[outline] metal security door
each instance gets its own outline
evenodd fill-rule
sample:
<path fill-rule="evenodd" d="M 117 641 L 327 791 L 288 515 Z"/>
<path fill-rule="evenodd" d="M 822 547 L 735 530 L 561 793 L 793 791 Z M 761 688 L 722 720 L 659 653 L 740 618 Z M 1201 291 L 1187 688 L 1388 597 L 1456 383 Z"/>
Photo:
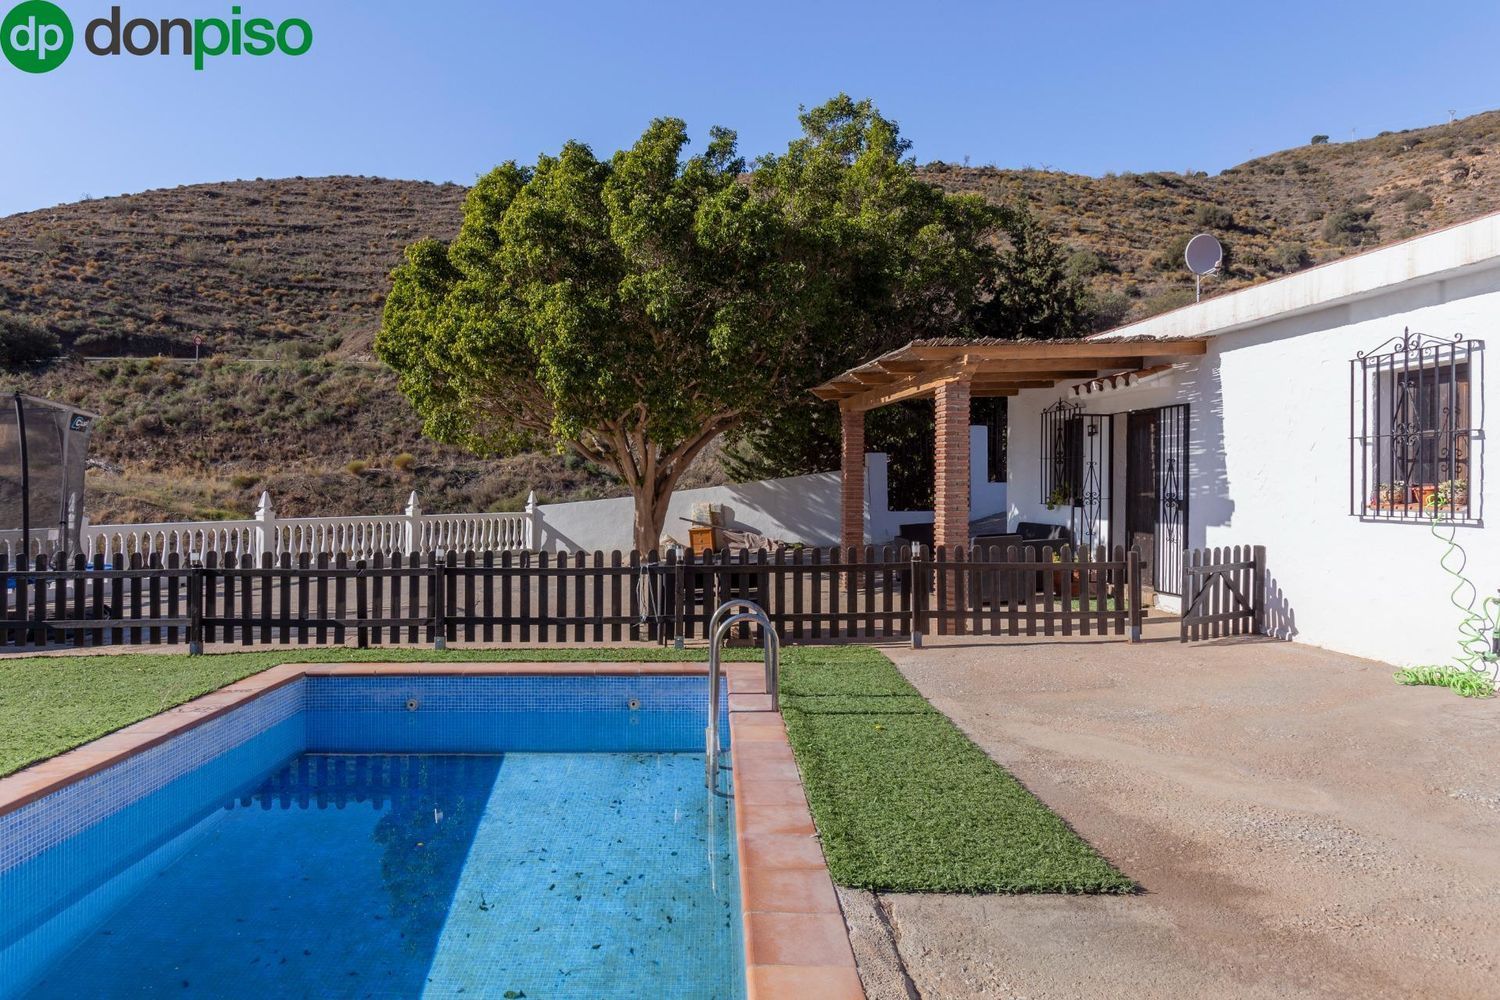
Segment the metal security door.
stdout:
<path fill-rule="evenodd" d="M 1181 562 L 1186 543 L 1188 507 L 1188 406 L 1184 404 L 1132 412 L 1127 417 L 1126 524 L 1128 543 L 1141 551 L 1143 581 L 1160 594 L 1182 595 Z"/>
<path fill-rule="evenodd" d="M 1155 588 L 1155 570 L 1157 562 L 1157 518 L 1159 506 L 1156 470 L 1157 410 L 1134 411 L 1127 415 L 1126 446 L 1126 544 L 1140 553 L 1142 581 L 1147 586 Z"/>
<path fill-rule="evenodd" d="M 1079 492 L 1076 501 L 1079 524 L 1077 534 L 1078 541 L 1091 549 L 1103 546 L 1110 548 L 1116 532 L 1111 513 L 1112 456 L 1114 437 L 1114 415 L 1083 415 L 1081 419 L 1083 426 L 1083 442 L 1080 456 L 1082 463 Z"/>

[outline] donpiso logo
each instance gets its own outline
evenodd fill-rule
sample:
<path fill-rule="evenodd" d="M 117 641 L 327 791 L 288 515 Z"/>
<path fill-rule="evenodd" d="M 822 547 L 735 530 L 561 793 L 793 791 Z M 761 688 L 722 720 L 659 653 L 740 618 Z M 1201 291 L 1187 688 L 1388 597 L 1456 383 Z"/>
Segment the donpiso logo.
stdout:
<path fill-rule="evenodd" d="M 46 73 L 60 66 L 70 53 L 74 38 L 71 21 L 63 10 L 47 0 L 25 0 L 10 11 L 0 23 L 0 49 L 11 64 L 27 73 Z"/>
<path fill-rule="evenodd" d="M 195 71 L 204 69 L 207 58 L 230 56 L 303 55 L 312 47 L 313 28 L 305 19 L 291 18 L 278 22 L 259 17 L 242 18 L 240 5 L 231 6 L 228 18 L 127 17 L 118 5 L 110 7 L 108 16 L 88 21 L 81 38 L 90 55 L 107 57 L 114 56 L 183 55 L 191 58 Z M 45 73 L 62 64 L 74 45 L 74 30 L 66 13 L 48 0 L 24 0 L 9 12 L 0 26 L 0 47 L 9 61 L 19 69 L 31 73 Z"/>

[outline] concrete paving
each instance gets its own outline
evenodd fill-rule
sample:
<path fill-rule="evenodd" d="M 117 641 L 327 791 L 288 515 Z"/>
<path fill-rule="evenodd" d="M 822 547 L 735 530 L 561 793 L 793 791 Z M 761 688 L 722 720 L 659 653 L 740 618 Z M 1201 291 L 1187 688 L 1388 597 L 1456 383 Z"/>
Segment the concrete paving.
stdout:
<path fill-rule="evenodd" d="M 1443 689 L 1397 687 L 1388 665 L 1299 645 L 1250 638 L 1179 646 L 1171 623 L 1148 625 L 1148 642 L 960 639 L 930 640 L 926 649 L 884 648 L 923 694 L 1143 888 L 1140 895 L 1121 897 L 903 895 L 843 891 L 845 910 L 869 996 L 883 998 L 1308 997 L 1500 997 L 1500 702 L 1464 700 Z"/>

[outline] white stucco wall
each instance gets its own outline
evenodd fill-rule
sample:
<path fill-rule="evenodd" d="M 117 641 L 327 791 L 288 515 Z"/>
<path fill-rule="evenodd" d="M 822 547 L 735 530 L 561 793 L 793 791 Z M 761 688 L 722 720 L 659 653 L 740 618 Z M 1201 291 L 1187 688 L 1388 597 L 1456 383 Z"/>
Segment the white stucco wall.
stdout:
<path fill-rule="evenodd" d="M 1209 335 L 1209 353 L 1152 384 L 1075 397 L 1090 413 L 1115 413 L 1185 402 L 1190 406 L 1189 545 L 1264 544 L 1271 581 L 1270 622 L 1297 640 L 1398 664 L 1446 662 L 1454 655 L 1460 613 L 1448 602 L 1453 580 L 1438 565 L 1445 548 L 1423 524 L 1371 523 L 1350 515 L 1350 361 L 1359 351 L 1371 351 L 1406 328 L 1436 337 L 1466 336 L 1483 341 L 1500 331 L 1500 257 L 1395 284 L 1330 305 L 1256 322 L 1214 336 L 1184 309 L 1181 335 Z M 1037 485 L 1041 410 L 1057 400 L 1060 392 L 1033 390 L 1012 399 L 1010 407 L 1011 518 L 1063 523 L 1067 512 L 1044 510 Z M 1459 526 L 1456 537 L 1467 552 L 1467 573 L 1482 595 L 1492 595 L 1500 585 L 1500 538 L 1492 527 Z M 1471 498 L 1486 516 L 1500 500 L 1500 480 L 1476 440 Z M 1475 364 L 1471 421 L 1485 429 L 1486 364 Z M 1422 248 L 1406 244 L 1399 259 L 1407 261 Z M 1328 280 L 1343 281 L 1341 272 L 1325 270 Z M 1173 335 L 1171 324 L 1159 325 L 1161 334 Z M 1235 316 L 1232 303 L 1216 309 Z"/>
<path fill-rule="evenodd" d="M 681 491 L 672 495 L 664 533 L 686 544 L 689 524 L 680 519 L 689 516 L 694 505 L 707 502 L 724 506 L 725 527 L 755 531 L 767 537 L 821 547 L 840 545 L 840 473 L 829 473 Z M 629 497 L 539 505 L 536 548 L 542 551 L 629 551 L 633 546 L 634 501 Z M 888 476 L 889 456 L 874 451 L 866 456 L 865 542 L 880 545 L 895 538 L 902 523 L 932 523 L 933 511 L 893 511 L 889 509 Z M 971 426 L 971 515 L 976 518 L 1006 510 L 1006 483 L 986 481 L 988 447 L 985 427 Z"/>
<path fill-rule="evenodd" d="M 724 526 L 758 532 L 769 537 L 818 546 L 838 545 L 839 537 L 840 486 L 838 473 L 834 472 L 681 491 L 673 494 L 664 528 L 666 534 L 686 544 L 690 524 L 679 519 L 689 516 L 695 503 L 711 503 L 724 505 Z M 629 497 L 545 505 L 539 506 L 538 549 L 546 551 L 629 551 L 633 546 L 634 501 Z"/>

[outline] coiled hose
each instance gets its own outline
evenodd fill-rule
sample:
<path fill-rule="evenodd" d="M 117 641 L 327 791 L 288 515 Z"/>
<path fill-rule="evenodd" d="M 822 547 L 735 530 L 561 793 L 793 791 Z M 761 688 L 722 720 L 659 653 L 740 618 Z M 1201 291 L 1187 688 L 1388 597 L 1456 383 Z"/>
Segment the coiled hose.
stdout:
<path fill-rule="evenodd" d="M 1459 652 L 1454 661 L 1466 670 L 1488 676 L 1491 681 L 1496 680 L 1500 664 L 1491 648 L 1491 637 L 1500 621 L 1500 597 L 1486 597 L 1474 608 L 1480 592 L 1465 575 L 1466 554 L 1456 540 L 1457 532 L 1455 525 L 1435 516 L 1431 522 L 1431 533 L 1447 547 L 1439 559 L 1440 567 L 1456 581 L 1449 597 L 1451 603 L 1463 614 L 1458 629 Z"/>

